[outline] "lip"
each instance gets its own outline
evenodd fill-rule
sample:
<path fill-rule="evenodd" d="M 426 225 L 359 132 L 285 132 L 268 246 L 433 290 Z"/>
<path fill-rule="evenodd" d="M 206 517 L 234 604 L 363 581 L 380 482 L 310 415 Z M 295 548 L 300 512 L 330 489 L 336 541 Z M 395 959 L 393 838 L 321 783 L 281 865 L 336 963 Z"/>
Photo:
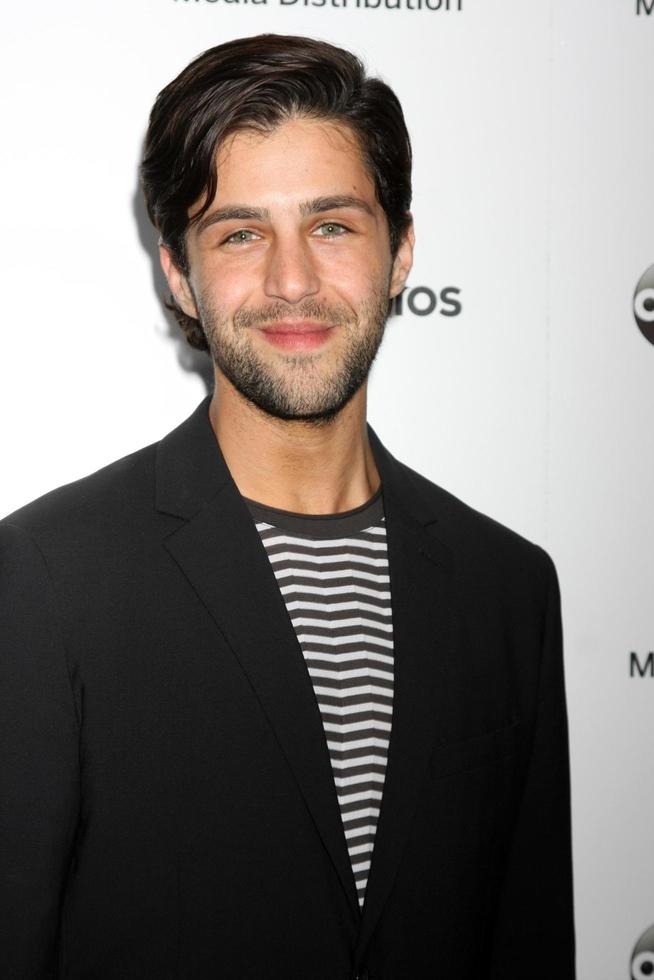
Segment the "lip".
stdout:
<path fill-rule="evenodd" d="M 306 321 L 282 321 L 270 324 L 260 328 L 263 332 L 268 333 L 301 334 L 318 332 L 322 332 L 331 329 L 331 326 L 320 322 L 304 320 Z"/>
<path fill-rule="evenodd" d="M 277 347 L 298 351 L 316 349 L 326 343 L 334 329 L 334 325 L 328 325 L 314 321 L 281 321 L 259 328 L 267 341 Z"/>

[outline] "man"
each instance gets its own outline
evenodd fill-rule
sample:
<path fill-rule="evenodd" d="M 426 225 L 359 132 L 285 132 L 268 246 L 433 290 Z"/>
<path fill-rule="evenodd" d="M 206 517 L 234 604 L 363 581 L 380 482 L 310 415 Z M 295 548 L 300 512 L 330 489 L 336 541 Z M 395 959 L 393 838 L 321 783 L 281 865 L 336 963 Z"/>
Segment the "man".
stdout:
<path fill-rule="evenodd" d="M 2 526 L 2 977 L 7 978 L 279 978 L 285 980 L 400 980 L 417 977 L 567 980 L 574 976 L 567 737 L 557 577 L 547 553 L 467 506 L 394 459 L 366 423 L 366 384 L 392 298 L 402 290 L 412 265 L 410 146 L 398 100 L 348 52 L 311 39 L 268 35 L 228 43 L 205 52 L 159 95 L 151 116 L 141 174 L 175 313 L 193 346 L 208 349 L 215 365 L 215 394 L 163 440 L 7 517 Z"/>

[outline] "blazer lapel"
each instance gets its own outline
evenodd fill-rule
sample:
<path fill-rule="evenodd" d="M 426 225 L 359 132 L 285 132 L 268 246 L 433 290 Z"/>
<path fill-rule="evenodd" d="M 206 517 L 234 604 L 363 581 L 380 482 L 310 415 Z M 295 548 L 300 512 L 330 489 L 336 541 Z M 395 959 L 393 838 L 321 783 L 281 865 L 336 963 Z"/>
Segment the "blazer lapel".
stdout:
<path fill-rule="evenodd" d="M 447 682 L 453 651 L 453 556 L 436 535 L 438 524 L 436 517 L 422 501 L 418 481 L 422 479 L 395 460 L 369 428 L 372 448 L 382 481 L 387 530 L 393 625 L 395 674 L 393 713 L 388 762 L 380 814 L 366 893 L 356 961 L 360 962 L 392 888 L 417 804 L 429 757 L 447 716 Z"/>
<path fill-rule="evenodd" d="M 165 545 L 211 615 L 247 677 L 299 786 L 319 835 L 335 867 L 354 915 L 359 918 L 356 890 L 346 846 L 329 756 L 318 706 L 304 659 L 271 567 L 253 521 L 229 473 L 208 420 L 206 399 L 189 420 L 163 440 L 159 447 L 157 466 L 157 508 L 187 519 L 166 539 Z"/>
<path fill-rule="evenodd" d="M 303 656 L 271 567 L 251 517 L 232 480 L 209 423 L 207 398 L 189 419 L 160 442 L 157 455 L 157 508 L 184 520 L 164 543 L 211 615 L 248 678 L 293 773 L 323 843 L 338 874 L 353 914 L 359 919 L 359 908 L 321 718 Z M 356 954 L 359 963 L 395 881 L 432 748 L 448 715 L 447 684 L 453 649 L 453 556 L 439 537 L 438 517 L 423 500 L 419 477 L 396 461 L 369 427 L 371 444 L 382 481 L 387 528 L 394 637 L 395 676 L 393 713 L 387 772 Z"/>

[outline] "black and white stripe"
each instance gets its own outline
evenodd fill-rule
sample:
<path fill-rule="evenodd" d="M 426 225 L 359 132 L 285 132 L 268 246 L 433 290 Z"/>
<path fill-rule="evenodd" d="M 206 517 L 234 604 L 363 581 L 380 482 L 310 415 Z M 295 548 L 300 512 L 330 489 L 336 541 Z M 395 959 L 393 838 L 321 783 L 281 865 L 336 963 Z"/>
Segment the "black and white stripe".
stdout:
<path fill-rule="evenodd" d="M 393 693 L 393 636 L 386 531 L 383 515 L 376 518 L 375 525 L 338 537 L 315 537 L 257 520 L 258 528 L 299 641 L 318 702 L 327 741 L 349 854 L 352 864 L 360 906 L 363 905 L 382 798 L 391 728 Z M 328 531 L 337 533 L 338 524 L 330 524 Z"/>

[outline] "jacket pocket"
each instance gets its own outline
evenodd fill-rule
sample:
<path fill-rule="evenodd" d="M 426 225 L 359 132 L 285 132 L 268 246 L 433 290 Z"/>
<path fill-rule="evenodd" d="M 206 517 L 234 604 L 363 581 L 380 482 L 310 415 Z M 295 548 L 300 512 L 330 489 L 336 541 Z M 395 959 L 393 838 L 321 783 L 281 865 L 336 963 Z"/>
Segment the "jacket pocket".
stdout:
<path fill-rule="evenodd" d="M 521 723 L 515 722 L 506 727 L 466 739 L 450 743 L 436 745 L 430 758 L 430 770 L 432 779 L 470 771 L 478 768 L 497 764 L 516 755 L 520 744 Z"/>

